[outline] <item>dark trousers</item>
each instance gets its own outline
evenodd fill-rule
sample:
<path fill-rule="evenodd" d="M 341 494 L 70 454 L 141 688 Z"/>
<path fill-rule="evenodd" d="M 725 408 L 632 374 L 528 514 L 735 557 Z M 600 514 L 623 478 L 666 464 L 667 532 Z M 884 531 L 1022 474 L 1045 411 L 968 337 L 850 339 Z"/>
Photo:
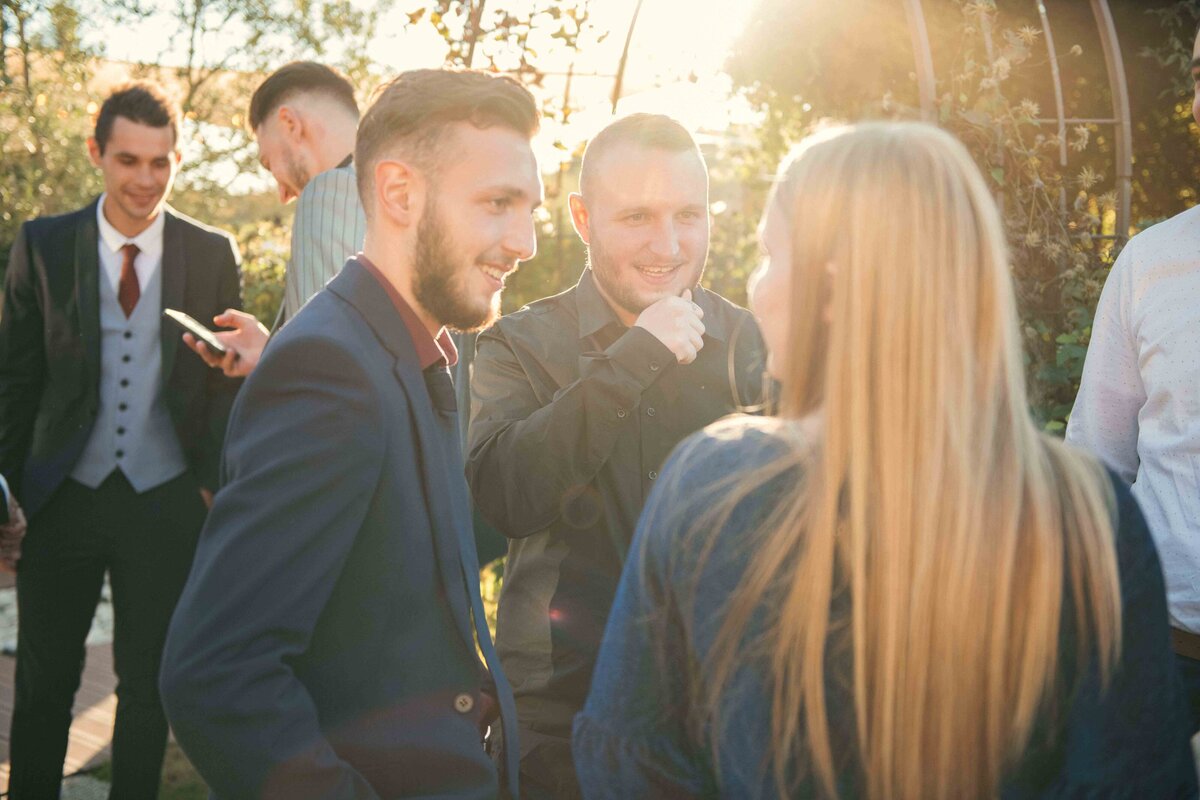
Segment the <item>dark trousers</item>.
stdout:
<path fill-rule="evenodd" d="M 1183 692 L 1187 705 L 1192 733 L 1200 731 L 1200 661 L 1176 653 L 1175 658 L 1183 688 Z"/>
<path fill-rule="evenodd" d="M 51 800 L 59 795 L 74 696 L 80 684 L 87 636 L 106 572 L 110 575 L 114 617 L 113 657 L 117 681 L 117 704 L 112 743 L 112 799 L 138 800 L 157 796 L 168 730 L 158 691 L 158 672 L 168 624 L 185 582 L 206 512 L 196 481 L 188 473 L 138 495 L 118 470 L 94 491 L 69 479 L 30 521 L 17 574 L 19 630 L 11 745 L 10 797 L 14 800 Z"/>
<path fill-rule="evenodd" d="M 582 800 L 582 793 L 574 767 L 570 739 L 547 735 L 523 727 L 519 730 L 521 752 L 519 782 L 521 800 Z"/>

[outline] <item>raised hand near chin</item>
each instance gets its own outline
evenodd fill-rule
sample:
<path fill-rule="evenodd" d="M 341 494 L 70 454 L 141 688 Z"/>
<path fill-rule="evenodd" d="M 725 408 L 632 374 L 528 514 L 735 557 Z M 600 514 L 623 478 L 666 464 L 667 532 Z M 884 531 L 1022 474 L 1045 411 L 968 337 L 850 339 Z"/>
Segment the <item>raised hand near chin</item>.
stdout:
<path fill-rule="evenodd" d="M 634 325 L 645 329 L 671 350 L 680 364 L 688 364 L 694 361 L 703 346 L 703 335 L 705 327 L 702 321 L 703 311 L 692 300 L 691 289 L 684 291 L 680 297 L 667 297 L 659 300 L 642 311 Z"/>

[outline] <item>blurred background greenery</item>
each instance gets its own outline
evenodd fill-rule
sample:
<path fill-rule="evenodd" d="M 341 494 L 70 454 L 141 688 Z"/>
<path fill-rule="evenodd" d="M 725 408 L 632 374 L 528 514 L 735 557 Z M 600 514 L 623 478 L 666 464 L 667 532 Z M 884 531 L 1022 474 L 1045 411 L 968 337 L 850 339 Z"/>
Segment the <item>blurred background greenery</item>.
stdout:
<path fill-rule="evenodd" d="M 99 177 L 86 159 L 85 144 L 102 90 L 130 76 L 160 78 L 179 96 L 186 114 L 185 162 L 171 203 L 186 213 L 236 233 L 243 254 L 244 303 L 269 324 L 280 300 L 291 214 L 258 166 L 242 119 L 248 96 L 265 73 L 292 57 L 313 57 L 338 65 L 356 81 L 363 103 L 391 71 L 369 55 L 378 40 L 418 31 L 440 41 L 442 63 L 513 70 L 543 103 L 556 160 L 543 158 L 548 204 L 538 215 L 539 253 L 511 279 L 504 298 L 505 311 L 572 285 L 585 259 L 565 209 L 588 128 L 572 123 L 590 113 L 592 130 L 612 112 L 636 107 L 625 92 L 647 89 L 621 73 L 628 47 L 615 74 L 590 74 L 612 88 L 612 104 L 582 99 L 576 65 L 610 36 L 632 38 L 634 28 L 598 31 L 590 0 L 445 0 L 403 3 L 397 31 L 395 0 L 373 3 L 321 0 L 203 0 L 167 6 L 155 0 L 0 0 L 0 247 L 6 252 L 22 220 L 77 208 L 100 192 Z M 937 0 L 923 4 L 937 83 L 938 120 L 968 142 L 1005 208 L 1024 326 L 1033 415 L 1049 430 L 1061 430 L 1071 408 L 1090 332 L 1091 314 L 1108 268 L 1126 236 L 1195 203 L 1200 154 L 1190 113 L 1186 69 L 1200 2 L 1110 0 L 1131 93 L 1134 160 L 1132 229 L 1116 231 L 1115 158 L 1111 125 L 1073 124 L 1067 131 L 1068 164 L 1060 166 L 1049 50 L 1035 0 Z M 730 112 L 721 126 L 697 130 L 712 171 L 713 233 L 706 283 L 740 303 L 757 257 L 755 227 L 775 166 L 789 147 L 820 121 L 917 117 L 915 52 L 902 0 L 759 0 L 737 17 L 741 28 L 719 60 Z M 1065 116 L 1096 119 L 1111 116 L 1111 92 L 1090 3 L 1046 3 L 1063 88 Z M 110 60 L 102 33 L 156 20 L 173 49 L 163 63 Z M 675 31 L 661 26 L 636 32 L 644 48 L 670 48 Z M 687 3 L 657 0 L 680 20 L 689 13 Z"/>
<path fill-rule="evenodd" d="M 524 81 L 541 101 L 547 122 L 540 151 L 548 202 L 538 214 L 539 253 L 511 279 L 503 297 L 506 311 L 573 285 L 585 261 L 565 208 L 586 137 L 614 113 L 655 109 L 682 116 L 696 131 L 711 169 L 713 229 L 706 284 L 739 303 L 758 257 L 755 228 L 775 167 L 790 147 L 822 121 L 919 117 L 917 58 L 903 0 L 609 0 L 186 0 L 0 0 L 0 250 L 7 252 L 23 220 L 78 208 L 102 189 L 84 149 L 98 101 L 109 87 L 131 77 L 157 77 L 178 95 L 185 113 L 184 164 L 171 202 L 183 212 L 235 233 L 242 251 L 245 306 L 269 325 L 281 299 L 291 215 L 258 165 L 243 120 L 248 97 L 264 74 L 292 58 L 315 58 L 340 67 L 356 82 L 362 104 L 396 69 L 383 55 L 400 53 L 412 67 L 443 64 L 509 71 Z M 936 119 L 967 142 L 1004 209 L 1021 312 L 1033 415 L 1047 431 L 1061 431 L 1071 410 L 1090 334 L 1093 309 L 1110 265 L 1129 235 L 1197 203 L 1200 157 L 1187 72 L 1200 0 L 1109 0 L 1130 91 L 1134 160 L 1130 229 L 1117 230 L 1117 157 L 1111 124 L 1080 121 L 1058 135 L 1052 60 L 1060 70 L 1064 116 L 1094 121 L 1112 116 L 1112 91 L 1091 2 L 1045 0 L 1046 27 L 1037 0 L 925 0 L 923 7 L 936 83 Z M 114 54 L 110 43 L 143 37 L 163 55 L 130 60 Z M 712 35 L 714 74 L 697 74 L 696 61 L 670 57 L 709 50 Z M 483 588 L 493 614 L 502 572 L 485 569 Z M 184 765 L 179 796 L 203 793 Z M 888 214 L 889 197 L 880 196 L 879 214 Z"/>

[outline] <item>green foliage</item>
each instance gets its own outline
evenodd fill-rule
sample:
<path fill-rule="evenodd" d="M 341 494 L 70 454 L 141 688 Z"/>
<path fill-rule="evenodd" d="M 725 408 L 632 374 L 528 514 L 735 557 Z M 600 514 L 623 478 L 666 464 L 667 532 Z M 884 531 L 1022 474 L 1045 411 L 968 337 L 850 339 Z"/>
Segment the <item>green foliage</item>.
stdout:
<path fill-rule="evenodd" d="M 243 255 L 242 276 L 242 295 L 244 309 L 269 328 L 273 325 L 283 297 L 284 278 L 288 259 L 288 233 L 285 227 L 273 220 L 245 226 L 239 233 L 239 246 Z"/>
<path fill-rule="evenodd" d="M 60 3 L 42 9 L 41 25 L 35 25 L 32 8 L 4 9 L 0 19 L 16 16 L 24 33 L 16 49 L 16 58 L 9 58 L 0 74 L 0 159 L 4 166 L 0 171 L 0 248 L 5 256 L 0 271 L 7 265 L 7 254 L 22 222 L 38 215 L 72 210 L 100 191 L 100 178 L 87 160 L 85 143 L 92 130 L 86 88 L 90 53 L 80 48 L 76 33 L 77 15 L 70 6 Z"/>
<path fill-rule="evenodd" d="M 1111 127 L 1088 122 L 1058 127 L 1050 60 L 1041 24 L 1034 8 L 986 0 L 956 0 L 952 3 L 923 4 L 937 81 L 937 121 L 965 141 L 992 187 L 1004 215 L 1022 321 L 1032 414 L 1047 431 L 1063 431 L 1077 390 L 1096 302 L 1111 263 L 1129 231 L 1116 230 L 1116 158 Z M 914 54 L 906 20 L 902 3 L 891 0 L 843 0 L 835 5 L 808 0 L 760 0 L 759 9 L 736 47 L 728 68 L 743 92 L 764 114 L 760 151 L 775 162 L 817 119 L 912 118 L 919 116 Z M 1198 169 L 1182 102 L 1146 104 L 1147 93 L 1134 88 L 1135 159 L 1142 167 L 1134 177 L 1135 218 L 1163 218 L 1192 203 Z M 1062 116 L 1069 119 L 1112 115 L 1108 81 L 1089 6 L 1060 3 L 1053 21 L 1056 60 L 1063 76 Z M 1180 99 L 1177 72 L 1188 62 L 1197 4 L 1194 0 L 1147 12 L 1140 5 L 1113 3 L 1123 37 L 1146 42 L 1146 59 L 1124 68 L 1143 85 L 1153 83 Z"/>

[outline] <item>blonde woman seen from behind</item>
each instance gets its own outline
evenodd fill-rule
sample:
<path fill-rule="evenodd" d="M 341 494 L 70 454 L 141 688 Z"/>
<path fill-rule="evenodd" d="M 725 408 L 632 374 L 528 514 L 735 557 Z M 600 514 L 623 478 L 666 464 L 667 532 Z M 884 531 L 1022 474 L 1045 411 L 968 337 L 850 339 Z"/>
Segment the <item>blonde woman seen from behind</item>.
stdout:
<path fill-rule="evenodd" d="M 605 635 L 587 706 L 576 719 L 574 753 L 586 797 L 864 797 L 868 798 L 1195 797 L 1196 781 L 1170 645 L 1158 557 L 1135 502 L 1094 460 L 1038 432 L 1028 415 L 1016 314 L 1002 226 L 988 189 L 964 147 L 948 134 L 921 123 L 879 123 L 834 129 L 807 139 L 782 168 L 761 227 L 765 258 L 752 283 L 752 298 L 770 353 L 767 369 L 782 386 L 777 417 L 725 420 L 684 442 L 671 458 L 647 504 Z"/>

